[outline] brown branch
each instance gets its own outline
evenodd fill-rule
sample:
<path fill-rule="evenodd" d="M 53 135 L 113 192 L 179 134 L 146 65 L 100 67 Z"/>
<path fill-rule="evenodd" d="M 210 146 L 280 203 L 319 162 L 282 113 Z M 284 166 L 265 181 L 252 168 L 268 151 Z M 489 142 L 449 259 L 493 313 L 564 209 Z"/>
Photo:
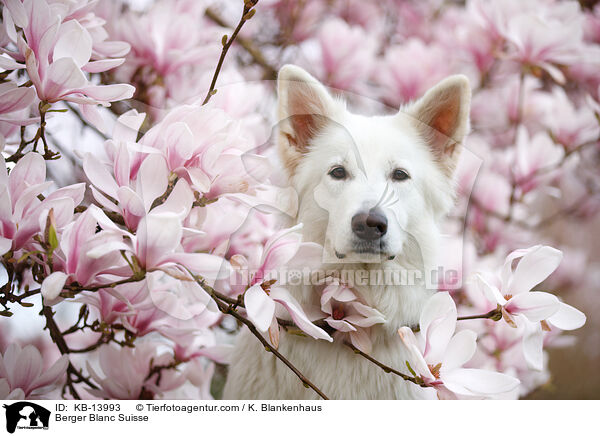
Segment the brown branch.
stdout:
<path fill-rule="evenodd" d="M 135 274 L 130 277 L 114 282 L 92 286 L 83 286 L 75 284 L 66 285 L 63 290 L 66 290 L 71 293 L 76 294 L 85 291 L 89 291 L 93 292 L 101 289 L 114 288 L 117 286 L 124 284 L 137 282 L 141 281 L 145 279 L 145 273 L 141 272 L 143 273 Z M 67 297 L 71 295 L 64 296 L 66 295 L 61 294 L 61 297 Z"/>
<path fill-rule="evenodd" d="M 500 320 L 502 317 L 502 313 L 500 308 L 497 308 L 492 310 L 485 314 L 478 315 L 474 315 L 459 317 L 458 316 L 457 321 L 467 320 L 480 319 L 490 319 L 496 321 Z"/>
<path fill-rule="evenodd" d="M 429 387 L 420 378 L 416 377 L 412 377 L 405 374 L 378 361 L 374 358 L 368 354 L 360 350 L 350 343 L 345 341 L 343 344 L 352 349 L 355 353 L 360 355 L 382 369 L 387 373 L 391 373 L 396 375 L 407 381 L 411 382 L 418 385 L 422 387 Z"/>
<path fill-rule="evenodd" d="M 44 305 L 40 314 L 44 316 L 46 320 L 46 327 L 49 331 L 53 341 L 57 346 L 62 356 L 63 355 L 69 355 L 70 350 L 54 319 L 54 314 L 50 306 Z M 67 379 L 66 383 L 74 399 L 80 400 L 81 398 L 75 388 L 75 383 L 82 382 L 94 389 L 98 389 L 98 387 L 88 379 L 78 370 L 77 370 L 69 360 L 67 371 Z M 74 381 L 70 376 L 74 375 L 78 378 Z"/>
<path fill-rule="evenodd" d="M 259 49 L 254 44 L 251 39 L 248 39 L 241 36 L 237 36 L 236 41 L 252 58 L 254 62 L 265 70 L 264 79 L 273 80 L 277 77 L 277 69 L 270 64 Z M 207 8 L 205 12 L 206 17 L 216 24 L 222 27 L 231 28 L 231 26 L 211 8 Z"/>
<path fill-rule="evenodd" d="M 355 353 L 360 355 L 378 366 L 388 373 L 392 373 L 399 376 L 405 380 L 416 384 L 423 387 L 429 387 L 416 377 L 411 377 L 380 362 L 371 356 L 357 349 L 355 346 L 348 342 L 344 341 L 344 345 L 352 349 Z M 214 290 L 212 290 L 213 294 L 213 298 L 216 297 L 229 305 L 228 308 L 229 311 L 235 311 L 236 306 L 244 307 L 243 303 L 241 300 L 241 295 L 236 299 L 229 297 Z M 299 328 L 291 321 L 277 318 L 278 324 L 286 330 L 291 327 Z M 324 322 L 315 322 L 314 324 L 322 328 L 327 329 L 328 325 Z M 412 331 L 416 331 L 414 327 Z"/>
<path fill-rule="evenodd" d="M 219 309 L 222 313 L 231 315 L 237 320 L 246 326 L 250 331 L 261 343 L 267 352 L 270 352 L 283 363 L 301 380 L 305 387 L 310 388 L 318 394 L 322 398 L 326 400 L 329 399 L 324 393 L 305 376 L 286 358 L 278 351 L 272 347 L 257 329 L 251 321 L 241 315 L 230 305 L 220 299 L 217 294 L 222 295 L 217 292 L 202 279 L 188 271 L 194 279 L 211 297 L 216 302 Z"/>
<path fill-rule="evenodd" d="M 203 105 L 207 104 L 210 99 L 216 92 L 215 86 L 225 58 L 228 51 L 244 24 L 253 16 L 255 11 L 253 8 L 259 0 L 245 0 L 242 15 L 238 24 L 229 38 L 225 35 L 222 40 L 223 44 L 223 48 L 213 75 L 209 89 L 205 98 L 202 104 Z"/>

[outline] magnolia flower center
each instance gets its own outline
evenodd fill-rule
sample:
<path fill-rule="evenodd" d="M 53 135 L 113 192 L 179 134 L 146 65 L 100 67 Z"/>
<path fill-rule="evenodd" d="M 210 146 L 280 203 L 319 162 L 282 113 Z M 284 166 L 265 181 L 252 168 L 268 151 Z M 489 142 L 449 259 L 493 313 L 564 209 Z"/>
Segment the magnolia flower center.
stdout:
<path fill-rule="evenodd" d="M 504 295 L 505 300 L 508 301 L 513 297 L 512 294 L 508 294 Z"/>
<path fill-rule="evenodd" d="M 442 365 L 443 364 L 439 363 L 436 365 L 427 364 L 433 376 L 437 379 L 441 378 L 440 377 L 440 370 Z"/>
<path fill-rule="evenodd" d="M 341 320 L 345 317 L 345 313 L 343 307 L 341 306 L 336 306 L 332 308 L 332 318 L 335 320 Z"/>
<path fill-rule="evenodd" d="M 261 283 L 260 286 L 265 292 L 268 295 L 270 295 L 270 288 L 275 282 L 276 284 L 276 279 L 271 279 L 271 280 Z"/>

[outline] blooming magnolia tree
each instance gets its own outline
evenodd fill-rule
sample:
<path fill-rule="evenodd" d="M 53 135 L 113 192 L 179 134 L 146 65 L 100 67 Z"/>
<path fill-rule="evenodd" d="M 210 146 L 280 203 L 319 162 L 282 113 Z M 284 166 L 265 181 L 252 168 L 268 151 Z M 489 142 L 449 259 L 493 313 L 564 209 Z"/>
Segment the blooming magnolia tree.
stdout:
<path fill-rule="evenodd" d="M 593 260 L 559 235 L 588 233 L 599 209 L 600 11 L 574 1 L 545 0 L 488 2 L 313 0 L 298 2 L 281 0 L 202 2 L 193 0 L 115 1 L 3 0 L 0 34 L 0 272 L 0 398 L 93 398 L 126 399 L 218 397 L 233 336 L 239 328 L 247 328 L 310 389 L 328 397 L 277 350 L 283 332 L 301 334 L 322 341 L 341 341 L 363 358 L 439 398 L 516 398 L 527 394 L 548 381 L 546 347 L 565 345 L 562 331 L 580 328 L 586 315 L 561 300 L 561 293 L 584 288 L 593 275 Z M 321 308 L 301 307 L 280 279 L 281 268 L 319 268 L 322 247 L 302 241 L 297 227 L 280 229 L 277 214 L 293 214 L 294 199 L 277 177 L 268 138 L 274 123 L 272 108 L 276 70 L 286 62 L 299 63 L 333 88 L 369 97 L 395 108 L 416 98 L 441 78 L 458 71 L 468 75 L 473 89 L 472 130 L 457 177 L 460 198 L 445 230 L 450 236 L 442 249 L 446 269 L 457 273 L 442 277 L 417 326 L 402 326 L 398 332 L 409 357 L 404 368 L 391 368 L 371 357 L 371 329 L 387 320 L 340 277 L 326 277 L 314 290 L 321 293 Z M 27 337 L 21 332 L 25 325 L 39 325 L 36 335 Z"/>

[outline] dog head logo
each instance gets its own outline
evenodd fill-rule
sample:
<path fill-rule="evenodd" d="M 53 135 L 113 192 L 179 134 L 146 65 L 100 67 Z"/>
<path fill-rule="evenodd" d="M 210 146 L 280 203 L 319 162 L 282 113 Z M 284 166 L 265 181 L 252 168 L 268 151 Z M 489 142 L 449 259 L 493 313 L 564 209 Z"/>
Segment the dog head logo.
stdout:
<path fill-rule="evenodd" d="M 49 425 L 50 415 L 50 411 L 34 403 L 25 401 L 21 401 L 8 405 L 4 405 L 6 418 L 6 428 L 9 433 L 14 433 L 17 428 L 22 429 L 47 429 Z"/>

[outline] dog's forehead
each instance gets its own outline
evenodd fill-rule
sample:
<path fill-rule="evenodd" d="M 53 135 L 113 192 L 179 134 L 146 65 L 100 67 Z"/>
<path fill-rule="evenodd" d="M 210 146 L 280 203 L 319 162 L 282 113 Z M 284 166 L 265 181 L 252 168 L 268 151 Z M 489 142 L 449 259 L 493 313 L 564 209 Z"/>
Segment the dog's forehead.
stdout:
<path fill-rule="evenodd" d="M 417 159 L 423 157 L 423 146 L 417 130 L 408 118 L 400 116 L 384 116 L 370 117 L 348 114 L 337 122 L 332 123 L 324 138 L 330 153 L 340 155 L 346 155 L 350 152 L 356 155 L 354 157 L 370 162 L 387 161 L 398 159 Z"/>

